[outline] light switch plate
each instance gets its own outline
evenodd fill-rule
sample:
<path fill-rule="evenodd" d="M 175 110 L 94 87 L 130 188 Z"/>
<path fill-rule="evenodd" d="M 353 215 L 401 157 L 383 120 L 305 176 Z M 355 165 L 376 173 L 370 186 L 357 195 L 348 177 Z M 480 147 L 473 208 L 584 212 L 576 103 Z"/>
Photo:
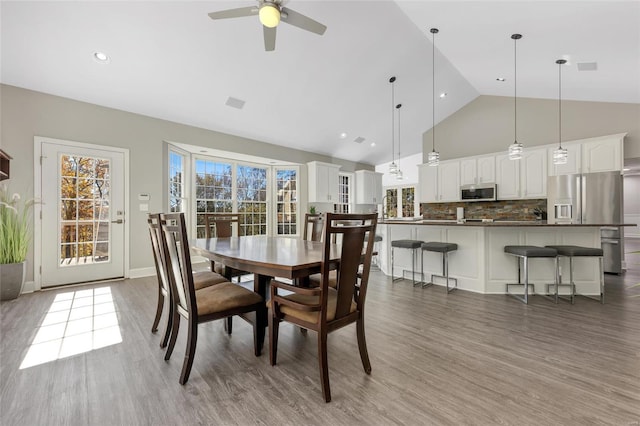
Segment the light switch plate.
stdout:
<path fill-rule="evenodd" d="M 145 203 L 141 203 L 143 204 L 139 204 L 139 210 L 143 212 L 147 212 L 149 209 L 149 205 Z"/>

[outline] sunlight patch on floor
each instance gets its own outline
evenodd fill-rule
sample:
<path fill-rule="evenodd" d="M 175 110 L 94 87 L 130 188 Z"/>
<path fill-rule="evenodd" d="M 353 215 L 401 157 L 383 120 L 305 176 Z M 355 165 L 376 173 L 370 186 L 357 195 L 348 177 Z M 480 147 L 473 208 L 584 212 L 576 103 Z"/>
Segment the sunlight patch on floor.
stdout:
<path fill-rule="evenodd" d="M 23 369 L 120 343 L 122 339 L 110 286 L 62 293 L 58 294 L 55 298 L 36 334 L 20 366 Z"/>

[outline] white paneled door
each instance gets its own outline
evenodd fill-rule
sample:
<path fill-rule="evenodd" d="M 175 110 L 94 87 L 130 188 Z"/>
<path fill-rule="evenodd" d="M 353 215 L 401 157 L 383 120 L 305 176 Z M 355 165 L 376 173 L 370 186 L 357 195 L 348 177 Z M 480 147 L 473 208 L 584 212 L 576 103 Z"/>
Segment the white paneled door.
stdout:
<path fill-rule="evenodd" d="M 41 169 L 42 207 L 41 230 L 41 283 L 43 287 L 124 277 L 125 214 L 124 209 L 124 152 L 47 142 L 41 142 Z"/>

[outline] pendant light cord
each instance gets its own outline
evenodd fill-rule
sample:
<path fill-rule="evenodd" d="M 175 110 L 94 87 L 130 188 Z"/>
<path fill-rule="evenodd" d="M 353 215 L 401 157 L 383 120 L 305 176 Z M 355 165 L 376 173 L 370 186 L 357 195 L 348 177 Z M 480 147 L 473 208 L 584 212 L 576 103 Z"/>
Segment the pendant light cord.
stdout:
<path fill-rule="evenodd" d="M 400 113 L 400 109 L 402 106 L 402 104 L 398 104 L 396 107 L 396 108 L 398 112 L 398 161 L 399 159 L 398 164 L 399 167 L 401 153 L 400 148 L 401 136 L 401 132 Z"/>
<path fill-rule="evenodd" d="M 517 141 L 517 49 L 516 47 L 518 38 L 514 38 L 514 143 L 518 142 Z"/>
<path fill-rule="evenodd" d="M 561 70 L 563 62 L 560 60 L 556 62 L 558 63 L 559 80 L 559 96 L 558 94 L 559 105 L 559 149 L 562 149 L 561 140 L 562 142 L 562 121 L 561 92 L 562 94 L 561 87 Z"/>
<path fill-rule="evenodd" d="M 432 79 L 432 121 L 432 152 L 435 152 L 435 95 L 436 97 L 435 90 L 435 35 L 438 29 L 432 29 Z"/>
<path fill-rule="evenodd" d="M 392 120 L 391 119 L 392 129 L 392 164 L 395 163 L 395 147 L 394 140 L 395 136 L 394 117 L 394 106 L 395 102 L 394 85 L 396 78 L 395 76 L 390 78 L 389 82 L 391 83 L 391 96 L 392 100 L 391 105 L 391 112 L 392 112 L 391 116 Z"/>

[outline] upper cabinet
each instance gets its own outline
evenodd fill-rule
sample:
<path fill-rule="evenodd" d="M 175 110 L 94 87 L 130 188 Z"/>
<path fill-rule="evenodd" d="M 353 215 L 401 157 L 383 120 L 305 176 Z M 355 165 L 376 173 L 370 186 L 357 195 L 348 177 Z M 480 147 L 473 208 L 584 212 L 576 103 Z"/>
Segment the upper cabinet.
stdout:
<path fill-rule="evenodd" d="M 419 165 L 420 193 L 420 202 L 432 203 L 437 202 L 452 202 L 459 201 L 460 191 L 460 163 L 458 160 L 442 161 L 438 166 L 430 166 L 426 164 Z"/>
<path fill-rule="evenodd" d="M 525 149 L 523 157 L 520 161 L 520 198 L 547 198 L 547 152 L 546 148 L 539 148 L 537 149 Z"/>
<path fill-rule="evenodd" d="M 562 165 L 553 165 L 553 151 L 557 146 L 548 147 L 549 176 L 559 175 L 613 171 L 621 171 L 623 166 L 623 143 L 626 133 L 601 137 L 575 141 L 563 144 L 563 147 L 567 149 L 568 153 L 567 163 Z"/>
<path fill-rule="evenodd" d="M 382 202 L 382 173 L 364 170 L 355 171 L 356 189 L 356 204 L 378 204 Z"/>
<path fill-rule="evenodd" d="M 576 174 L 581 173 L 581 146 L 578 142 L 573 144 L 563 144 L 563 148 L 567 149 L 568 154 L 567 159 L 567 163 L 558 165 L 553 164 L 553 152 L 558 146 L 549 147 L 547 150 L 547 155 L 549 167 L 549 176 Z"/>
<path fill-rule="evenodd" d="M 10 161 L 12 158 L 2 150 L 0 150 L 0 180 L 4 180 L 9 178 L 10 176 Z"/>
<path fill-rule="evenodd" d="M 547 148 L 529 149 L 525 148 L 522 159 L 518 160 L 510 160 L 507 154 L 501 154 L 496 156 L 496 171 L 497 199 L 502 200 L 529 198 L 546 198 L 547 166 Z"/>
<path fill-rule="evenodd" d="M 308 202 L 325 203 L 334 203 L 338 201 L 339 183 L 339 171 L 342 166 L 334 164 L 314 161 L 307 163 L 308 171 Z"/>
<path fill-rule="evenodd" d="M 488 183 L 495 183 L 495 155 L 490 156 L 473 157 L 460 160 L 460 185 L 466 185 Z"/>
<path fill-rule="evenodd" d="M 589 173 L 611 171 L 617 171 L 622 170 L 623 162 L 623 142 L 625 133 L 608 137 L 589 140 L 582 143 L 582 173 Z"/>

